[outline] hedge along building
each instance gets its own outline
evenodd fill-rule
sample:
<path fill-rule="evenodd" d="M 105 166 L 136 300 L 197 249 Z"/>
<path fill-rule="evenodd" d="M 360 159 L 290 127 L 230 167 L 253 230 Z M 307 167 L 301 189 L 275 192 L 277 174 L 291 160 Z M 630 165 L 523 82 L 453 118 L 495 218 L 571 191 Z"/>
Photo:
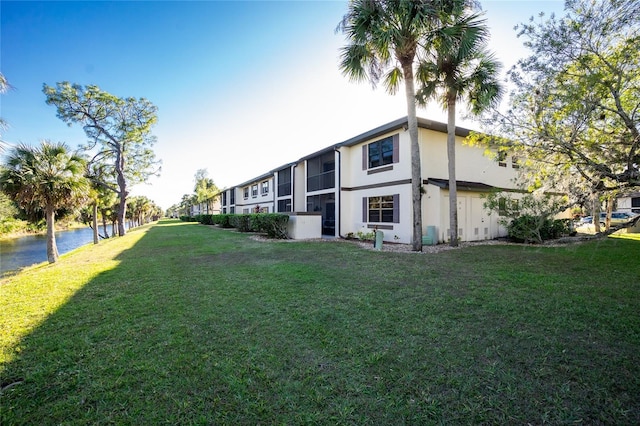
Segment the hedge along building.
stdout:
<path fill-rule="evenodd" d="M 263 212 L 314 212 L 322 216 L 322 235 L 343 237 L 360 232 L 369 233 L 375 228 L 384 231 L 384 241 L 410 244 L 412 236 L 411 156 L 407 117 L 394 121 L 304 157 L 223 192 L 222 213 L 244 213 L 255 212 L 258 205 Z M 497 214 L 484 209 L 482 195 L 497 190 L 512 190 L 518 167 L 514 158 L 502 158 L 498 161 L 485 155 L 485 149 L 464 144 L 464 138 L 470 134 L 469 130 L 456 127 L 456 171 L 457 175 L 459 236 L 462 242 L 496 238 L 507 233 L 499 224 Z M 423 236 L 430 227 L 439 242 L 447 241 L 449 233 L 449 198 L 446 142 L 447 134 L 446 124 L 418 118 L 423 193 L 422 204 Z M 262 192 L 264 182 L 268 182 L 269 193 Z"/>

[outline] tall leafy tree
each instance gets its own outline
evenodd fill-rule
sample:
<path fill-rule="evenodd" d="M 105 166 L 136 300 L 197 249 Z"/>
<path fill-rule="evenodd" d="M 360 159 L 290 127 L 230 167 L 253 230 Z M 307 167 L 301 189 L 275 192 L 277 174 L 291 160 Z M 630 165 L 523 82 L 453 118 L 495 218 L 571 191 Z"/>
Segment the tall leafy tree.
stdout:
<path fill-rule="evenodd" d="M 159 217 L 159 211 L 161 214 L 161 209 L 151 200 L 144 196 L 137 196 L 132 198 L 128 201 L 130 205 L 128 209 L 132 223 L 132 226 L 140 226 Z"/>
<path fill-rule="evenodd" d="M 413 220 L 412 229 L 412 249 L 419 252 L 422 248 L 421 167 L 416 110 L 415 87 L 414 77 L 416 64 L 424 47 L 422 43 L 433 25 L 435 10 L 433 1 L 415 0 L 382 1 L 362 0 L 354 0 L 349 3 L 348 10 L 338 28 L 346 37 L 347 45 L 341 49 L 340 70 L 354 81 L 362 81 L 367 80 L 375 86 L 382 80 L 389 93 L 394 94 L 399 90 L 400 84 L 404 82 L 407 107 L 408 127 L 411 143 L 412 211 Z"/>
<path fill-rule="evenodd" d="M 66 144 L 44 141 L 40 146 L 34 147 L 22 144 L 12 149 L 7 155 L 5 167 L 0 174 L 0 185 L 3 191 L 11 196 L 28 212 L 43 211 L 46 219 L 47 229 L 47 256 L 50 263 L 56 262 L 59 257 L 55 237 L 55 220 L 56 212 L 60 210 L 68 210 L 83 203 L 88 195 L 90 184 L 84 175 L 85 169 L 85 161 L 82 157 L 70 152 Z"/>
<path fill-rule="evenodd" d="M 196 201 L 198 203 L 206 202 L 206 213 L 209 214 L 212 207 L 211 204 L 220 191 L 219 189 L 212 179 L 208 177 L 208 173 L 207 169 L 199 169 L 195 175 L 195 185 L 194 189 Z"/>
<path fill-rule="evenodd" d="M 144 98 L 120 98 L 106 92 L 94 85 L 82 86 L 63 82 L 51 87 L 45 84 L 43 89 L 47 104 L 54 105 L 57 109 L 57 116 L 70 125 L 74 123 L 81 124 L 90 141 L 85 148 L 93 154 L 92 162 L 98 162 L 109 166 L 111 179 L 101 182 L 119 195 L 118 217 L 118 235 L 125 235 L 126 202 L 130 186 L 147 181 L 148 176 L 159 174 L 159 164 L 152 149 L 156 139 L 151 133 L 151 129 L 157 120 L 157 107 Z"/>
<path fill-rule="evenodd" d="M 507 148 L 527 159 L 531 166 L 528 175 L 533 185 L 543 186 L 550 181 L 556 190 L 560 189 L 572 195 L 574 201 L 585 204 L 590 200 L 597 216 L 601 199 L 610 199 L 614 192 L 640 186 L 640 48 L 640 3 L 632 0 L 571 0 L 565 2 L 565 15 L 560 18 L 553 16 L 546 18 L 543 14 L 518 28 L 519 35 L 531 52 L 530 56 L 519 61 L 509 74 L 514 88 L 511 94 L 508 111 L 497 111 L 489 120 L 493 130 L 505 137 Z"/>
<path fill-rule="evenodd" d="M 445 9 L 441 3 L 438 8 L 438 16 L 439 26 L 429 34 L 429 46 L 417 72 L 420 87 L 417 94 L 418 102 L 425 103 L 434 98 L 439 100 L 447 112 L 447 143 L 449 186 L 450 234 L 450 246 L 458 246 L 457 186 L 456 181 L 455 150 L 456 106 L 458 102 L 465 101 L 471 112 L 476 115 L 498 104 L 503 90 L 498 78 L 501 65 L 486 48 L 489 35 L 488 27 L 481 14 L 472 11 L 464 0 L 450 1 Z"/>

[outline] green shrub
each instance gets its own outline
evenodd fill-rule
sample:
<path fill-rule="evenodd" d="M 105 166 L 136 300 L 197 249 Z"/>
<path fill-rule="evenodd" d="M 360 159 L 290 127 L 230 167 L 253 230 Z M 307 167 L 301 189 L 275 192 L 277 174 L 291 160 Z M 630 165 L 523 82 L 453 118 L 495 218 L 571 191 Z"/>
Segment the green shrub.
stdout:
<path fill-rule="evenodd" d="M 285 214 L 271 213 L 273 214 L 264 214 L 260 215 L 261 217 L 262 232 L 265 232 L 269 238 L 284 239 L 288 239 L 287 227 L 289 216 Z"/>
<path fill-rule="evenodd" d="M 540 243 L 546 240 L 552 239 L 556 239 L 564 235 L 570 235 L 574 233 L 569 220 L 559 219 L 555 220 L 538 216 L 528 215 L 523 215 L 512 220 L 507 227 L 508 237 L 518 242 L 531 243 Z"/>
<path fill-rule="evenodd" d="M 206 225 L 212 225 L 214 224 L 213 217 L 215 215 L 209 214 L 202 214 L 204 215 L 199 215 L 199 222 Z"/>
<path fill-rule="evenodd" d="M 34 226 L 30 226 L 28 222 L 23 220 L 11 218 L 0 220 L 0 236 L 14 234 L 31 231 Z"/>
<path fill-rule="evenodd" d="M 240 232 L 254 232 L 265 233 L 269 238 L 284 239 L 288 238 L 287 231 L 287 225 L 289 218 L 287 214 L 273 213 L 257 213 L 255 214 L 240 214 L 218 215 L 219 216 L 227 216 L 224 218 L 219 218 L 219 224 L 224 227 L 234 227 Z"/>
<path fill-rule="evenodd" d="M 250 232 L 251 230 L 249 215 L 243 214 L 238 214 L 232 216 L 230 220 L 231 225 L 235 228 L 240 232 Z"/>
<path fill-rule="evenodd" d="M 235 216 L 231 214 L 218 214 L 213 217 L 213 220 L 215 224 L 223 228 L 234 228 L 231 224 L 231 216 Z"/>

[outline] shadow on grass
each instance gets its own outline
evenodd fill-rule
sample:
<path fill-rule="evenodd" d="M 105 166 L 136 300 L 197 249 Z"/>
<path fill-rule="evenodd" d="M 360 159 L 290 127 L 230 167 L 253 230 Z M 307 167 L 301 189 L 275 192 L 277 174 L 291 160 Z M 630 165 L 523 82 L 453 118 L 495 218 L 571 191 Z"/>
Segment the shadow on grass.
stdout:
<path fill-rule="evenodd" d="M 20 382 L 0 395 L 0 424 L 120 423 L 135 424 L 268 424 L 511 423 L 567 422 L 633 424 L 640 422 L 640 324 L 638 317 L 640 276 L 635 266 L 640 252 L 637 242 L 611 241 L 565 248 L 478 247 L 432 255 L 368 252 L 348 243 L 256 242 L 236 232 L 166 220 L 150 229 L 136 245 L 118 256 L 118 266 L 95 277 L 21 342 L 18 359 L 7 366 L 5 382 Z"/>

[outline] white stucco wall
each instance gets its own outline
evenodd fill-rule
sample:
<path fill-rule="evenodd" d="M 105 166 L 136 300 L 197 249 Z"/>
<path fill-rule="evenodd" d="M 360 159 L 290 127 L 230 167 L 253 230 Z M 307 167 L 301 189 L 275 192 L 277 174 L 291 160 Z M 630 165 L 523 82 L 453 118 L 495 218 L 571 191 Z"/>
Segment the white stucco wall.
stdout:
<path fill-rule="evenodd" d="M 394 229 L 383 229 L 386 241 L 410 244 L 412 239 L 411 151 L 409 133 L 402 128 L 349 147 L 342 147 L 342 186 L 348 190 L 342 192 L 342 223 L 341 230 L 343 237 L 349 233 L 366 232 L 373 224 L 362 221 L 362 197 L 400 194 L 400 222 L 380 224 Z M 513 179 L 517 173 L 509 158 L 505 167 L 501 167 L 495 159 L 486 155 L 484 147 L 474 147 L 464 144 L 461 136 L 456 137 L 456 165 L 457 180 L 481 183 L 496 187 L 511 188 Z M 505 235 L 505 229 L 498 224 L 497 214 L 488 212 L 482 207 L 484 202 L 479 192 L 459 191 L 458 195 L 460 236 L 463 241 L 490 239 Z M 448 179 L 448 160 L 446 146 L 446 133 L 420 128 L 419 133 L 422 164 L 422 178 Z M 423 186 L 425 192 L 422 199 L 423 236 L 429 226 L 435 226 L 440 243 L 448 240 L 449 218 L 448 190 L 429 184 Z M 398 162 L 375 169 L 362 170 L 362 147 L 370 143 L 394 135 L 399 134 Z"/>
<path fill-rule="evenodd" d="M 517 176 L 518 169 L 512 167 L 511 157 L 507 157 L 506 167 L 501 167 L 495 159 L 485 154 L 485 148 L 466 145 L 463 137 L 456 136 L 456 180 L 461 181 L 478 182 L 497 187 L 509 188 L 513 186 L 512 180 Z M 447 134 L 426 129 L 420 129 L 422 168 L 423 179 L 432 178 L 448 179 Z"/>
<path fill-rule="evenodd" d="M 298 240 L 299 239 L 312 239 L 321 238 L 322 222 L 322 216 L 319 214 L 297 214 L 293 213 L 289 215 L 289 220 L 287 226 L 287 233 L 289 238 Z"/>

